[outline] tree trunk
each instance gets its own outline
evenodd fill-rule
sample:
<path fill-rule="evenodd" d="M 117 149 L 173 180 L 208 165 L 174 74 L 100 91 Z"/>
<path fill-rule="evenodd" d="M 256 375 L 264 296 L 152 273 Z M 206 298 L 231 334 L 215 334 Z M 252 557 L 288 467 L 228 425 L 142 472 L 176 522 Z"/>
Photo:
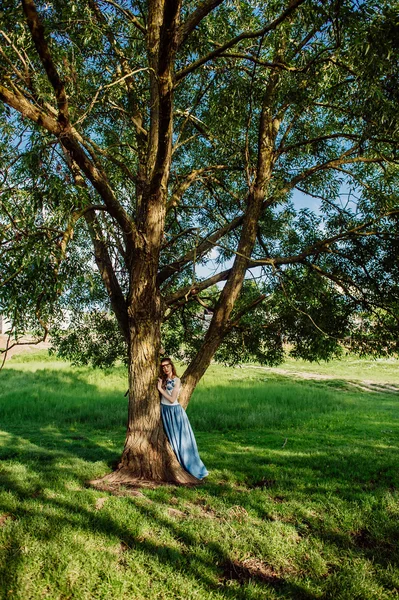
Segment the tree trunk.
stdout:
<path fill-rule="evenodd" d="M 157 482 L 168 482 L 182 484 L 195 484 L 199 481 L 183 469 L 177 460 L 164 432 L 161 416 L 160 403 L 160 397 L 156 388 L 158 373 L 159 324 L 147 322 L 150 326 L 145 327 L 144 322 L 138 335 L 132 329 L 131 334 L 131 343 L 129 367 L 129 410 L 126 440 L 122 456 L 116 471 L 103 479 L 109 483 L 139 485 L 146 481 Z"/>
<path fill-rule="evenodd" d="M 161 416 L 159 393 L 156 388 L 159 359 L 158 351 L 159 347 L 159 325 L 151 323 L 149 327 L 143 326 L 139 334 L 132 330 L 129 372 L 129 411 L 127 433 L 124 450 L 117 471 L 107 478 L 109 482 L 132 483 L 143 481 L 162 482 L 170 482 L 183 484 L 198 483 L 197 479 L 185 471 L 178 462 L 164 432 Z"/>
<path fill-rule="evenodd" d="M 160 296 L 156 286 L 157 261 L 155 256 L 150 254 L 147 247 L 139 252 L 134 261 L 134 272 L 132 276 L 135 285 L 131 290 L 128 305 L 129 333 L 129 406 L 127 432 L 124 450 L 117 470 L 103 479 L 109 483 L 130 484 L 139 484 L 145 481 L 158 482 L 169 482 L 181 484 L 194 484 L 200 481 L 184 470 L 179 463 L 165 435 L 161 418 L 160 397 L 157 387 L 161 344 L 160 335 L 162 313 Z"/>
<path fill-rule="evenodd" d="M 143 481 L 194 484 L 200 482 L 182 468 L 166 438 L 163 428 L 157 383 L 161 344 L 160 333 L 162 318 L 161 298 L 157 282 L 160 247 L 163 235 L 169 174 L 170 170 L 173 132 L 173 62 L 177 47 L 177 38 L 181 4 L 180 0 L 152 0 L 149 4 L 148 43 L 148 54 L 150 69 L 151 110 L 146 172 L 147 180 L 140 190 L 140 201 L 136 220 L 138 234 L 135 239 L 135 246 L 129 266 L 130 274 L 130 290 L 127 304 L 129 335 L 129 409 L 126 442 L 120 463 L 116 472 L 107 477 L 109 482 L 130 483 Z"/>

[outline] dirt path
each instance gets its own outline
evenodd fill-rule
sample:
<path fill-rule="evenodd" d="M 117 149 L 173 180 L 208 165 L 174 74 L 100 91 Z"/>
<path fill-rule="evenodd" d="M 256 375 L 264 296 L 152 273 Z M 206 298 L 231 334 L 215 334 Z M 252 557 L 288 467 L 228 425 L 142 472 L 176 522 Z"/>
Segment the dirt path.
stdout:
<path fill-rule="evenodd" d="M 270 372 L 287 376 L 291 376 L 308 380 L 333 380 L 342 379 L 348 385 L 359 389 L 363 391 L 378 393 L 390 393 L 399 394 L 399 386 L 394 384 L 388 383 L 387 384 L 375 382 L 371 380 L 350 380 L 344 377 L 339 377 L 332 375 L 321 374 L 312 372 L 296 371 L 275 367 L 265 367 L 251 366 L 251 368 L 260 369 Z"/>

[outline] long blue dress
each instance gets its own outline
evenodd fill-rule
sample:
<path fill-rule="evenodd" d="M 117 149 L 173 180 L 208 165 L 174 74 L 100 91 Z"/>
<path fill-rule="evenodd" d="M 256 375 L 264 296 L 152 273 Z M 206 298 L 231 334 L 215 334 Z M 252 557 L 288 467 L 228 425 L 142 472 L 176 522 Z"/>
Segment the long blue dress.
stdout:
<path fill-rule="evenodd" d="M 202 479 L 208 475 L 208 471 L 200 458 L 194 434 L 185 411 L 179 403 L 171 404 L 166 400 L 167 404 L 161 402 L 161 413 L 165 432 L 179 462 L 185 470 L 198 479 Z M 166 390 L 171 396 L 175 383 L 175 379 L 168 379 L 166 383 Z"/>

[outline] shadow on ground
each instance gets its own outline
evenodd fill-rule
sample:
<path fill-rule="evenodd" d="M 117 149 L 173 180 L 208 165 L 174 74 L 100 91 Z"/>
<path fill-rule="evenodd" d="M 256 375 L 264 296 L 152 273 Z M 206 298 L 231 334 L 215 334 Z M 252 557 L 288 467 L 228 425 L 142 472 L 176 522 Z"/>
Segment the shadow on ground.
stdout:
<path fill-rule="evenodd" d="M 383 511 L 383 498 L 398 491 L 398 444 L 393 442 L 394 431 L 387 411 L 392 407 L 392 398 L 380 399 L 377 413 L 361 415 L 353 422 L 340 422 L 335 410 L 323 412 L 319 425 L 309 418 L 312 425 L 276 430 L 200 433 L 197 439 L 212 477 L 197 491 L 168 487 L 158 494 L 145 493 L 131 496 L 127 489 L 125 500 L 145 522 L 164 532 L 180 546 L 144 536 L 109 510 L 94 507 L 100 493 L 87 488 L 87 480 L 100 475 L 117 460 L 123 445 L 125 400 L 116 394 L 102 394 L 82 378 L 48 372 L 41 375 L 13 371 L 10 378 L 20 382 L 20 391 L 34 388 L 35 396 L 28 404 L 26 396 L 5 409 L 10 421 L 1 420 L 0 489 L 8 493 L 0 496 L 0 527 L 9 520 L 36 524 L 30 535 L 42 544 L 54 541 L 63 529 L 77 529 L 118 541 L 118 564 L 120 569 L 134 569 L 134 552 L 139 551 L 199 583 L 203 589 L 225 598 L 256 598 L 258 586 L 273 590 L 276 598 L 312 599 L 320 597 L 301 584 L 301 573 L 285 571 L 255 557 L 238 558 L 227 551 L 225 544 L 208 535 L 206 518 L 196 530 L 186 525 L 196 514 L 187 509 L 170 513 L 169 499 L 176 496 L 183 506 L 197 505 L 198 510 L 208 511 L 208 518 L 225 522 L 228 510 L 243 515 L 252 515 L 255 523 L 280 522 L 294 527 L 300 539 L 315 539 L 340 553 L 347 553 L 386 569 L 391 565 L 398 566 L 399 524 L 393 517 L 382 524 L 372 516 L 357 529 L 337 528 L 337 520 L 324 518 L 320 507 L 327 504 L 329 508 L 370 503 Z M 8 539 L 0 563 L 0 586 L 4 591 L 14 588 L 23 565 L 22 541 L 17 537 Z M 324 583 L 324 598 L 335 598 L 336 590 Z M 240 536 L 240 529 L 234 519 L 229 526 L 233 536 Z M 206 545 L 206 555 L 197 554 L 198 545 Z M 334 577 L 335 565 L 322 578 Z M 24 416 L 18 420 L 18 415 L 23 402 L 25 406 Z M 211 508 L 222 503 L 224 513 Z M 9 396 L 18 400 L 18 392 L 10 391 Z M 93 427 L 90 413 L 99 427 Z M 64 494 L 66 483 L 70 492 Z M 107 503 L 112 497 L 106 493 Z"/>

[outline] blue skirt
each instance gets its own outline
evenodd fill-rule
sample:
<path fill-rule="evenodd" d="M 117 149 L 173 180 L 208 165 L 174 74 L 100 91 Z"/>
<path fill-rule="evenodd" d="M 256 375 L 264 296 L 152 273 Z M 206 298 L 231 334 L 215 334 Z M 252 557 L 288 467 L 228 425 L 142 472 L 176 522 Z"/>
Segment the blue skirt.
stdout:
<path fill-rule="evenodd" d="M 180 404 L 167 406 L 161 403 L 161 413 L 165 432 L 179 462 L 185 470 L 198 479 L 202 479 L 208 475 L 208 471 L 201 460 L 198 451 L 194 434 L 185 411 Z"/>

